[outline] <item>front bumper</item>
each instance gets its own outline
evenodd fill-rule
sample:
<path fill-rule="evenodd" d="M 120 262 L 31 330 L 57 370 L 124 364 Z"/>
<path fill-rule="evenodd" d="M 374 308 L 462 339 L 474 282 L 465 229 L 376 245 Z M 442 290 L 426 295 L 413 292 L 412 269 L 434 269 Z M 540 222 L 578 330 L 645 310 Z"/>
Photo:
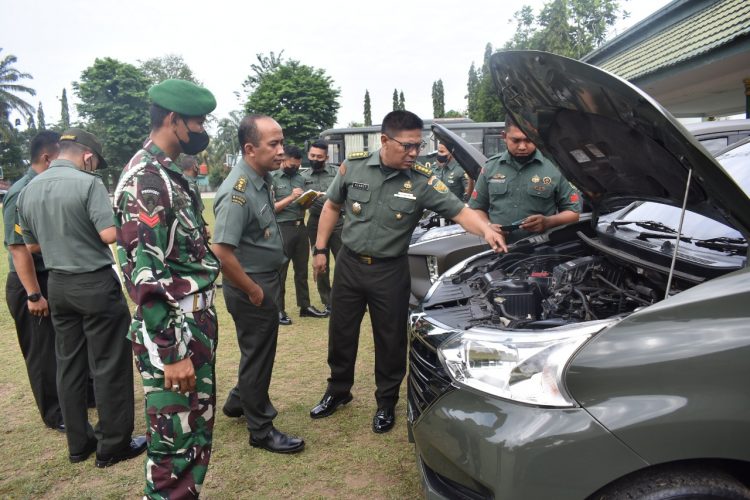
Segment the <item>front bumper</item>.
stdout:
<path fill-rule="evenodd" d="M 465 389 L 456 389 L 446 393 L 420 414 L 410 425 L 416 448 L 421 475 L 427 498 L 462 498 L 537 499 L 547 498 L 581 500 L 613 480 L 648 465 L 581 408 L 554 409 L 518 404 Z"/>

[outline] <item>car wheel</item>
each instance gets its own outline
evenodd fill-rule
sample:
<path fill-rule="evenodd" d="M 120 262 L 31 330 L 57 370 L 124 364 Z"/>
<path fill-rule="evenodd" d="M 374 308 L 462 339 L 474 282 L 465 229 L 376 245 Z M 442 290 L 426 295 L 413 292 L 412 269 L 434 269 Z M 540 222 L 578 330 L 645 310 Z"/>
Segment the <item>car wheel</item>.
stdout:
<path fill-rule="evenodd" d="M 716 468 L 696 466 L 677 466 L 661 467 L 636 473 L 619 480 L 607 486 L 592 496 L 591 500 L 696 500 L 700 499 L 733 500 L 750 499 L 750 490 L 734 477 Z"/>

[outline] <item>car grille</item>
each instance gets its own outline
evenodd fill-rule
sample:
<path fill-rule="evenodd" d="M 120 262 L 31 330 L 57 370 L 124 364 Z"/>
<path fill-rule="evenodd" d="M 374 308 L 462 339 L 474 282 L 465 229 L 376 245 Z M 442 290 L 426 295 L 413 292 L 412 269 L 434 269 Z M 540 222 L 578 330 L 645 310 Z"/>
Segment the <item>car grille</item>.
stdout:
<path fill-rule="evenodd" d="M 437 352 L 434 347 L 423 342 L 417 333 L 412 332 L 409 359 L 408 396 L 408 417 L 410 422 L 415 422 L 419 417 L 438 397 L 452 389 L 451 380 L 449 376 L 438 359 Z"/>

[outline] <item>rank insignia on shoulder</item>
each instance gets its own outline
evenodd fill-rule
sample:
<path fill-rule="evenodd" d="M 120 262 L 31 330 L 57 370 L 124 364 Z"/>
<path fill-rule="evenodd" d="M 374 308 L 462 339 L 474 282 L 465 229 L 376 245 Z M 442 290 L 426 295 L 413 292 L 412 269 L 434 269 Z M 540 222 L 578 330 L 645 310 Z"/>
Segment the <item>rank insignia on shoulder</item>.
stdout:
<path fill-rule="evenodd" d="M 356 152 L 350 153 L 347 157 L 347 159 L 362 159 L 367 158 L 371 156 L 371 152 L 363 151 L 358 151 L 360 152 Z"/>
<path fill-rule="evenodd" d="M 244 206 L 247 202 L 246 198 L 243 196 L 236 195 L 232 195 L 231 202 L 237 204 L 241 206 Z"/>
<path fill-rule="evenodd" d="M 416 163 L 412 166 L 412 170 L 417 172 L 427 177 L 431 177 L 433 175 L 433 171 L 429 168 L 425 166 L 418 163 Z"/>
<path fill-rule="evenodd" d="M 247 178 L 243 177 L 240 177 L 237 181 L 233 187 L 233 189 L 239 192 L 245 192 L 247 185 Z"/>

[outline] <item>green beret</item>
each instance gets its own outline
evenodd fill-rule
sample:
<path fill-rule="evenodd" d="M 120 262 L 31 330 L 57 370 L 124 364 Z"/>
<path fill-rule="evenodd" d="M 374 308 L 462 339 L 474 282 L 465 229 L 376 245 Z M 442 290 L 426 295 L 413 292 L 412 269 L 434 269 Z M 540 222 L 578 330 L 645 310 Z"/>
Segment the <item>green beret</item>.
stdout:
<path fill-rule="evenodd" d="M 170 111 L 187 116 L 202 116 L 211 113 L 216 107 L 216 100 L 212 93 L 208 90 L 191 82 L 177 79 L 167 79 L 151 87 L 148 91 L 149 96 L 155 104 Z"/>

